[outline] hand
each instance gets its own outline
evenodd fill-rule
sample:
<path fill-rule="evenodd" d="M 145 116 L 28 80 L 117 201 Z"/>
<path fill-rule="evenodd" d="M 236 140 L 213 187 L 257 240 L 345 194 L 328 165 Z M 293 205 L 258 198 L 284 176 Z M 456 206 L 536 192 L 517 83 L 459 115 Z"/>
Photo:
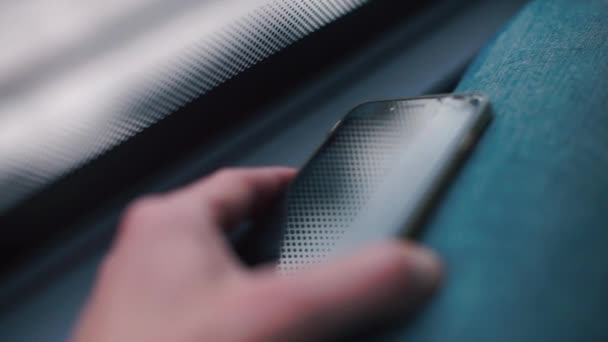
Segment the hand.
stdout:
<path fill-rule="evenodd" d="M 438 260 L 432 253 L 410 243 L 388 241 L 342 259 L 290 276 L 280 276 L 269 268 L 248 269 L 240 264 L 225 241 L 224 233 L 261 210 L 279 193 L 295 174 L 295 170 L 282 168 L 258 168 L 254 169 L 227 169 L 182 189 L 169 193 L 140 199 L 130 206 L 122 219 L 114 246 L 101 267 L 93 294 L 75 331 L 74 340 L 83 342 L 186 341 L 278 341 L 313 340 L 332 336 L 349 325 L 377 315 L 396 313 L 427 296 L 439 282 L 440 268 Z"/>

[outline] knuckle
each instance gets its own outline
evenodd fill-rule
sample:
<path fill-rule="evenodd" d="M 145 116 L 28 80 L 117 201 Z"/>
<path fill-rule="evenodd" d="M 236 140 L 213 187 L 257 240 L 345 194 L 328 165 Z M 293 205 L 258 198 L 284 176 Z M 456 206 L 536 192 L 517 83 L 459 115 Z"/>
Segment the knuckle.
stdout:
<path fill-rule="evenodd" d="M 217 181 L 222 181 L 233 180 L 239 174 L 239 170 L 235 168 L 223 168 L 214 172 L 211 178 Z"/>
<path fill-rule="evenodd" d="M 123 213 L 120 225 L 120 230 L 124 232 L 129 231 L 141 226 L 145 226 L 147 222 L 149 222 L 151 218 L 158 210 L 159 206 L 163 201 L 160 195 L 149 195 L 138 199 L 130 203 Z"/>
<path fill-rule="evenodd" d="M 226 197 L 219 193 L 210 193 L 205 196 L 205 198 L 203 202 L 203 206 L 207 209 L 207 214 L 214 215 L 225 212 L 229 209 L 230 205 Z"/>
<path fill-rule="evenodd" d="M 131 203 L 125 211 L 125 217 L 129 222 L 129 219 L 137 221 L 146 216 L 152 212 L 155 212 L 158 207 L 158 205 L 161 200 L 156 196 L 147 196 L 138 199 Z"/>
<path fill-rule="evenodd" d="M 116 259 L 115 252 L 111 252 L 111 253 L 107 255 L 103 258 L 101 263 L 99 266 L 98 276 L 101 280 L 105 279 L 113 277 L 112 276 L 116 271 L 118 264 L 115 260 Z"/>
<path fill-rule="evenodd" d="M 232 188 L 238 188 L 247 187 L 251 181 L 250 174 L 242 169 L 236 168 L 225 168 L 219 170 L 215 172 L 211 179 L 213 182 L 224 186 L 228 186 Z"/>
<path fill-rule="evenodd" d="M 259 324 L 254 327 L 250 333 L 254 340 L 265 341 L 278 334 L 287 332 L 299 321 L 305 321 L 307 313 L 307 306 L 310 302 L 299 301 L 300 296 L 294 296 L 293 293 L 288 293 L 269 284 L 270 285 L 259 287 L 253 291 L 249 291 L 249 295 L 240 302 L 245 303 L 244 307 L 250 309 L 252 314 L 263 320 L 264 324 Z M 276 298 L 282 298 L 278 302 Z"/>
<path fill-rule="evenodd" d="M 374 279 L 374 283 L 398 282 L 407 277 L 411 269 L 411 261 L 404 247 L 397 242 L 387 242 L 371 246 L 368 250 L 363 252 L 358 256 L 358 260 L 361 260 L 359 271 L 365 274 L 367 279 Z"/>
<path fill-rule="evenodd" d="M 379 251 L 377 263 L 379 265 L 384 269 L 384 271 L 390 275 L 393 275 L 403 273 L 409 266 L 409 262 L 404 251 L 404 247 L 398 242 L 394 242 L 386 245 L 383 251 Z"/>
<path fill-rule="evenodd" d="M 247 174 L 236 168 L 225 168 L 217 171 L 209 178 L 208 185 L 205 189 L 202 201 L 203 205 L 208 209 L 210 213 L 221 213 L 230 209 L 234 197 L 234 193 L 237 193 L 248 186 L 249 181 Z"/>

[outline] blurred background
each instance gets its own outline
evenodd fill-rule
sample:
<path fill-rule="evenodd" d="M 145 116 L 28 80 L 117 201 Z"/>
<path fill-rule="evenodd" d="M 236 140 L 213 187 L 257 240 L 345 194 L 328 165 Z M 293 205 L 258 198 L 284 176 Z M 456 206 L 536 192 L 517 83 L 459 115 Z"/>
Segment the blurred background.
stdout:
<path fill-rule="evenodd" d="M 0 55 L 0 226 L 4 234 L 1 243 L 6 256 L 0 264 L 0 335 L 18 341 L 57 340 L 65 338 L 91 285 L 97 263 L 106 250 L 122 208 L 135 197 L 145 193 L 166 190 L 199 178 L 219 167 L 230 165 L 302 165 L 338 118 L 360 102 L 452 91 L 469 62 L 525 1 L 442 0 L 426 1 L 353 0 L 173 0 L 111 0 L 100 2 L 64 0 L 0 2 L 0 43 L 5 47 Z"/>

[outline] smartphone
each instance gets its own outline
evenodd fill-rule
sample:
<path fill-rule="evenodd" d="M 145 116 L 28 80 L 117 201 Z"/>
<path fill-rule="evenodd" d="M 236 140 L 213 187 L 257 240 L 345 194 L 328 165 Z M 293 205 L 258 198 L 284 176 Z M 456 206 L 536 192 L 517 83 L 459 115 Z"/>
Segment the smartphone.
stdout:
<path fill-rule="evenodd" d="M 479 94 L 447 94 L 404 99 L 370 102 L 359 105 L 337 122 L 321 145 L 300 171 L 292 183 L 269 211 L 257 222 L 251 231 L 253 238 L 246 241 L 240 254 L 250 263 L 275 262 L 280 272 L 289 273 L 310 267 L 336 255 L 348 253 L 369 243 L 390 238 L 408 238 L 415 232 L 448 179 L 455 171 L 455 167 L 477 139 L 490 119 L 489 98 Z"/>

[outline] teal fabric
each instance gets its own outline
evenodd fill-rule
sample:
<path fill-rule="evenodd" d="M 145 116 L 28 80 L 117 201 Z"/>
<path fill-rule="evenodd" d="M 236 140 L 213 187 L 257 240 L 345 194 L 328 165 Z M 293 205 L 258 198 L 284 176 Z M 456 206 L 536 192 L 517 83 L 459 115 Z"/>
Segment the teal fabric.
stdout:
<path fill-rule="evenodd" d="M 473 154 L 450 187 L 426 231 L 424 239 L 446 259 L 448 274 L 444 289 L 405 331 L 395 332 L 390 340 L 425 341 L 608 341 L 608 1 L 547 0 L 530 2 L 480 55 L 456 90 L 463 92 L 474 91 L 489 95 L 494 105 L 494 119 Z"/>

